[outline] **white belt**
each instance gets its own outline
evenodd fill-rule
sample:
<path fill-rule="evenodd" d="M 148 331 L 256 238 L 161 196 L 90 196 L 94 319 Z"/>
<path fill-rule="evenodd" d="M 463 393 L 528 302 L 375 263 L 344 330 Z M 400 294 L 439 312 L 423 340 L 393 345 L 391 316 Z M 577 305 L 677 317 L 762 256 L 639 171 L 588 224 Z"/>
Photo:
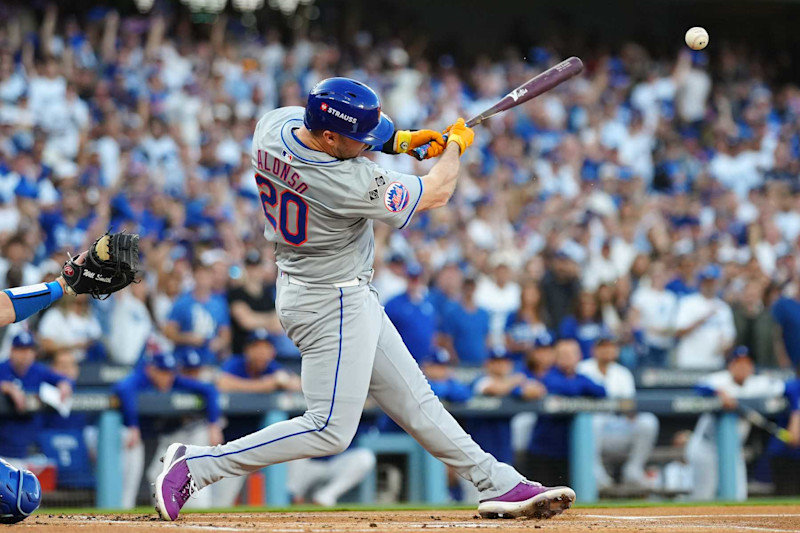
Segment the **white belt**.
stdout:
<path fill-rule="evenodd" d="M 287 283 L 307 287 L 323 287 L 342 288 L 358 286 L 362 284 L 362 280 L 358 278 L 346 281 L 328 284 L 326 283 L 307 283 L 281 271 L 279 276 L 286 279 Z M 372 272 L 369 278 L 368 283 L 372 278 Z"/>

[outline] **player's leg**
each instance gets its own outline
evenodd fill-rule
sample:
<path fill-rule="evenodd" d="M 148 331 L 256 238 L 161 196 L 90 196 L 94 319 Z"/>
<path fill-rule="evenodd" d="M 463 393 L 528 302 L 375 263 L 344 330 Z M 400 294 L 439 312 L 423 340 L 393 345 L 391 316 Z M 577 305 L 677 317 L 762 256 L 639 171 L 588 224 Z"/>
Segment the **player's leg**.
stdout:
<path fill-rule="evenodd" d="M 718 458 L 715 444 L 702 437 L 693 434 L 686 446 L 686 457 L 689 464 L 692 468 L 693 480 L 693 486 L 690 495 L 691 500 L 711 500 L 716 497 L 718 482 Z"/>
<path fill-rule="evenodd" d="M 275 424 L 229 443 L 211 447 L 172 445 L 164 457 L 165 467 L 156 482 L 156 503 L 169 501 L 173 495 L 182 502 L 170 512 L 164 508 L 158 509 L 163 518 L 174 520 L 189 494 L 222 478 L 243 475 L 273 464 L 301 458 L 334 455 L 346 449 L 355 434 L 368 390 L 379 329 L 368 327 L 375 318 L 375 310 L 365 304 L 368 288 L 364 286 L 333 290 L 302 287 L 279 282 L 279 316 L 290 337 L 302 352 L 302 383 L 307 410 L 302 416 Z"/>
<path fill-rule="evenodd" d="M 144 472 L 145 458 L 145 447 L 143 442 L 140 441 L 130 447 L 124 447 L 122 454 L 122 498 L 121 509 L 130 509 L 134 508 Z"/>
<path fill-rule="evenodd" d="M 624 482 L 643 485 L 645 482 L 645 475 L 644 468 L 652 452 L 658 437 L 659 427 L 659 422 L 656 416 L 652 413 L 638 413 L 631 422 L 631 441 L 630 454 L 623 467 L 622 474 Z"/>
<path fill-rule="evenodd" d="M 598 488 L 600 490 L 612 487 L 614 483 L 613 478 L 609 475 L 604 462 L 604 455 L 615 448 L 610 441 L 613 435 L 609 435 L 606 431 L 608 416 L 598 413 L 593 416 L 592 421 L 592 427 L 595 440 L 595 459 L 594 472 Z"/>
<path fill-rule="evenodd" d="M 328 507 L 334 506 L 342 496 L 354 487 L 360 484 L 367 475 L 374 470 L 376 463 L 375 454 L 370 450 L 362 448 L 357 448 L 347 451 L 330 460 L 327 468 L 326 483 L 316 491 L 313 497 L 314 503 Z"/>
<path fill-rule="evenodd" d="M 575 496 L 573 491 L 567 488 L 554 490 L 524 481 L 523 476 L 510 466 L 500 462 L 481 449 L 446 410 L 434 394 L 416 362 L 412 357 L 394 326 L 382 310 L 379 315 L 382 320 L 369 393 L 387 414 L 433 455 L 452 467 L 479 490 L 482 502 L 479 511 L 486 516 L 530 516 L 549 517 L 570 506 Z"/>

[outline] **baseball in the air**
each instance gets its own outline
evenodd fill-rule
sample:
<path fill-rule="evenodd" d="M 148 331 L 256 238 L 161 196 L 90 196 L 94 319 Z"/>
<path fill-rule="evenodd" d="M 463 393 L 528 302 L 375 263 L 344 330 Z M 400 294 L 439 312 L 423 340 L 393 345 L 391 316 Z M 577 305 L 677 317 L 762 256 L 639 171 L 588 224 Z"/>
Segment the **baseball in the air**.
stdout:
<path fill-rule="evenodd" d="M 708 44 L 709 40 L 709 36 L 706 30 L 701 27 L 692 27 L 685 33 L 685 42 L 692 50 L 703 50 Z"/>

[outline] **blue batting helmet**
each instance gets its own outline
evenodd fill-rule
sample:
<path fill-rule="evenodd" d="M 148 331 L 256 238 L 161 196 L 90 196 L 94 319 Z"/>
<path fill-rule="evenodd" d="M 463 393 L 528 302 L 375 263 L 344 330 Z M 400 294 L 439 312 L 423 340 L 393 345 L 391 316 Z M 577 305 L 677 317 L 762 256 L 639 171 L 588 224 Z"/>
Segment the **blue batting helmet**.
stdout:
<path fill-rule="evenodd" d="M 394 125 L 390 118 L 381 112 L 381 103 L 377 94 L 365 84 L 348 78 L 336 77 L 323 80 L 316 84 L 309 93 L 304 119 L 305 126 L 309 131 L 327 130 L 335 132 L 355 140 L 374 146 L 381 146 L 391 138 L 394 132 Z"/>
<path fill-rule="evenodd" d="M 27 470 L 19 470 L 0 458 L 0 524 L 11 524 L 19 522 L 31 514 L 39 507 L 41 500 L 41 488 L 38 480 L 34 474 Z"/>

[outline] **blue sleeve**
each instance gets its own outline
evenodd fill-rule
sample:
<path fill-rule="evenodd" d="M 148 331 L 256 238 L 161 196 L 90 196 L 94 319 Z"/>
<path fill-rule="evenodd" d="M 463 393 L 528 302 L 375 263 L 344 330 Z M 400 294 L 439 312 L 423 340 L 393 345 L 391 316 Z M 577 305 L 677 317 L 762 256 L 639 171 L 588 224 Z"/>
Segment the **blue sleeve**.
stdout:
<path fill-rule="evenodd" d="M 180 376 L 177 376 L 172 390 L 181 390 L 193 393 L 201 396 L 205 399 L 207 419 L 211 423 L 216 423 L 219 419 L 221 415 L 221 409 L 219 401 L 219 394 L 215 386 L 211 384 L 198 381 Z"/>
<path fill-rule="evenodd" d="M 575 339 L 577 335 L 577 322 L 575 318 L 571 316 L 569 316 L 563 319 L 559 327 L 559 339 Z"/>
<path fill-rule="evenodd" d="M 240 359 L 238 355 L 233 355 L 226 360 L 221 364 L 220 369 L 223 372 L 234 375 L 240 375 Z"/>
<path fill-rule="evenodd" d="M 602 398 L 606 397 L 606 391 L 604 387 L 596 383 L 587 377 L 579 374 L 579 379 L 581 379 L 582 383 L 581 389 L 582 395 L 595 397 Z"/>
<path fill-rule="evenodd" d="M 49 367 L 42 365 L 42 380 L 52 385 L 57 386 L 61 382 L 65 381 L 69 383 L 74 387 L 74 382 L 68 378 L 53 371 Z"/>
<path fill-rule="evenodd" d="M 120 408 L 123 419 L 123 424 L 127 427 L 139 427 L 137 398 L 139 390 L 136 374 L 132 374 L 119 382 L 114 386 L 113 390 L 119 399 L 120 403 Z"/>
<path fill-rule="evenodd" d="M 218 327 L 230 327 L 230 318 L 229 309 L 226 301 L 224 297 L 219 297 L 218 300 L 217 321 Z"/>
<path fill-rule="evenodd" d="M 796 411 L 800 410 L 800 380 L 796 381 L 788 382 L 786 385 L 785 395 L 789 403 L 789 407 L 790 411 Z"/>
<path fill-rule="evenodd" d="M 183 331 L 185 326 L 186 318 L 186 314 L 190 307 L 183 297 L 178 297 L 175 301 L 171 310 L 168 316 L 168 321 L 170 321 L 178 323 L 180 330 Z"/>
<path fill-rule="evenodd" d="M 716 395 L 716 390 L 707 385 L 701 384 L 697 384 L 694 388 L 695 393 L 701 396 L 707 397 L 711 397 Z"/>
<path fill-rule="evenodd" d="M 772 307 L 772 315 L 776 322 L 783 327 L 785 320 L 785 302 L 781 297 Z"/>
<path fill-rule="evenodd" d="M 505 323 L 504 330 L 506 332 L 515 324 L 517 316 L 516 312 L 512 313 L 510 313 L 507 318 Z"/>
<path fill-rule="evenodd" d="M 464 402 L 468 400 L 472 397 L 472 390 L 466 385 L 455 380 L 451 380 L 450 401 L 457 402 Z"/>

